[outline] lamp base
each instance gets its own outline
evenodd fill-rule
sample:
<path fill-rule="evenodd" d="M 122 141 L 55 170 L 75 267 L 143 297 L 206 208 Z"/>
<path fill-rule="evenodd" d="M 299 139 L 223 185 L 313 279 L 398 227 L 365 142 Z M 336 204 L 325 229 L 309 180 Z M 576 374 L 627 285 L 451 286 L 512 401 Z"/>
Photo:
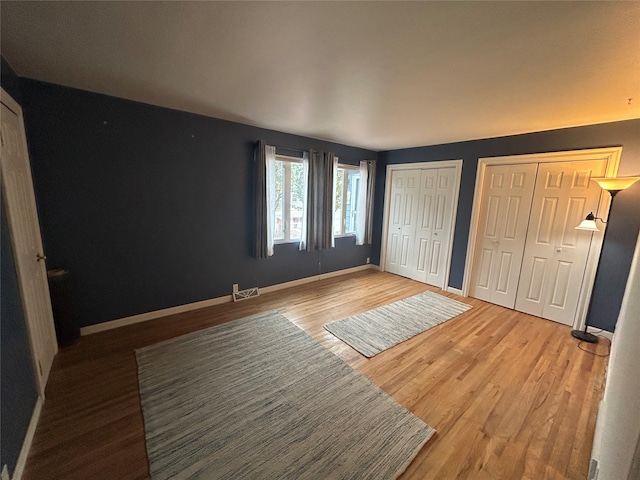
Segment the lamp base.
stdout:
<path fill-rule="evenodd" d="M 590 343 L 598 343 L 598 338 L 597 336 L 587 332 L 580 330 L 573 330 L 571 333 L 572 336 L 582 341 Z"/>

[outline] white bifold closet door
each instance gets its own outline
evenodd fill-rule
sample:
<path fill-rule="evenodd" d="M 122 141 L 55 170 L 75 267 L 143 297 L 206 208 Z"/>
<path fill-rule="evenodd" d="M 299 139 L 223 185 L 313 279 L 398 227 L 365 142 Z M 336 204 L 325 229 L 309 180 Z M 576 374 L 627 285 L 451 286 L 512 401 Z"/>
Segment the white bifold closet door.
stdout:
<path fill-rule="evenodd" d="M 478 231 L 474 257 L 470 295 L 479 299 L 510 308 L 514 307 L 522 261 L 530 211 L 536 179 L 537 164 L 523 164 L 519 165 L 489 166 L 487 170 L 483 187 L 480 208 Z"/>
<path fill-rule="evenodd" d="M 592 236 L 589 232 L 574 229 L 584 218 L 587 213 L 597 211 L 601 190 L 598 185 L 590 181 L 591 177 L 605 176 L 606 160 L 596 161 L 562 162 L 539 165 L 527 237 L 524 248 L 524 256 L 515 306 L 516 310 L 559 322 L 568 325 L 573 323 L 583 282 L 583 278 Z"/>
<path fill-rule="evenodd" d="M 387 239 L 385 270 L 394 273 L 442 288 L 444 284 L 449 250 L 453 210 L 454 168 L 431 168 L 393 171 L 389 223 Z"/>
<path fill-rule="evenodd" d="M 590 181 L 591 177 L 603 176 L 606 168 L 606 160 L 491 166 L 487 168 L 481 199 L 478 232 L 474 256 L 470 295 L 489 302 L 569 325 L 573 324 L 581 291 L 592 234 L 574 229 L 588 212 L 597 211 L 601 190 L 596 184 Z"/>
<path fill-rule="evenodd" d="M 420 184 L 420 170 L 403 170 L 392 172 L 392 186 L 389 221 L 387 240 L 387 251 L 385 271 L 412 278 L 415 274 L 412 259 L 415 242 L 415 235 L 417 220 L 417 213 Z"/>

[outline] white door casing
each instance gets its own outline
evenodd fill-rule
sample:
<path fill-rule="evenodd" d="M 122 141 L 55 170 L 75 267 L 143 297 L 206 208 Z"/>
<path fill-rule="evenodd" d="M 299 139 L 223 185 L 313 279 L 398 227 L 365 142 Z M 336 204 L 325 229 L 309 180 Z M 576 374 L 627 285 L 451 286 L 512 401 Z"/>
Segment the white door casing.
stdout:
<path fill-rule="evenodd" d="M 597 211 L 601 190 L 597 184 L 589 180 L 593 177 L 602 177 L 607 167 L 605 159 L 579 162 L 560 162 L 540 165 L 537 178 L 528 234 L 525 244 L 523 262 L 515 309 L 527 313 L 568 325 L 573 325 L 591 240 L 592 233 L 574 229 L 588 212 Z"/>
<path fill-rule="evenodd" d="M 19 105 L 2 89 L 1 144 L 1 166 L 3 194 L 6 207 L 9 226 L 27 328 L 29 335 L 34 366 L 39 394 L 44 397 L 45 387 L 54 358 L 57 352 L 57 345 L 48 285 L 46 268 L 38 219 L 25 134 L 22 111 Z"/>
<path fill-rule="evenodd" d="M 452 246 L 462 166 L 462 160 L 453 160 L 392 165 L 387 165 L 382 245 L 380 263 L 383 270 L 398 274 L 445 289 L 448 288 Z M 418 196 L 414 198 L 417 209 L 412 214 L 416 216 L 416 222 L 410 222 L 413 226 L 413 234 L 408 228 L 406 233 L 413 236 L 413 240 L 407 239 L 404 243 L 411 248 L 406 250 L 408 267 L 404 268 L 396 267 L 400 263 L 398 231 L 398 206 L 402 206 L 402 195 L 398 195 L 396 188 L 399 178 L 406 178 L 404 172 L 411 172 L 406 174 L 419 180 Z M 409 213 L 405 202 L 404 211 Z"/>
<path fill-rule="evenodd" d="M 524 164 L 522 165 L 499 165 L 488 167 L 481 200 L 475 251 L 475 260 L 471 285 L 470 296 L 509 308 L 514 308 L 523 255 L 523 246 L 525 242 L 538 164 Z"/>
<path fill-rule="evenodd" d="M 482 187 L 484 183 L 488 167 L 495 165 L 501 165 L 525 163 L 536 163 L 540 164 L 564 161 L 576 161 L 605 160 L 607 165 L 605 177 L 615 177 L 618 169 L 622 151 L 622 147 L 608 147 L 603 148 L 533 154 L 517 155 L 498 157 L 479 158 L 476 177 L 476 181 L 465 265 L 462 295 L 466 296 L 469 294 L 475 257 L 474 249 L 479 229 L 478 222 Z M 592 291 L 603 239 L 603 228 L 601 231 L 592 234 L 591 245 L 589 250 L 581 289 L 578 300 L 573 328 L 583 330 Z M 599 209 L 593 213 L 600 217 L 607 218 L 610 205 L 610 195 L 603 190 L 600 195 Z"/>

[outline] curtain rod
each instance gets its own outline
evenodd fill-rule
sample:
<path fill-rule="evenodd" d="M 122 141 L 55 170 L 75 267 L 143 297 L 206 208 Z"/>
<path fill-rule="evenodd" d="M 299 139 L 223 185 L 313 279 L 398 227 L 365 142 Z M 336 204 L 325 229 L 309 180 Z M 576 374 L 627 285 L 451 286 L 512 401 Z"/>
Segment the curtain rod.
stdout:
<path fill-rule="evenodd" d="M 301 158 L 304 154 L 309 152 L 309 150 L 304 150 L 287 147 L 281 146 L 277 146 L 276 144 L 276 151 L 285 151 L 299 154 Z M 375 160 L 365 160 L 368 164 L 372 165 L 371 164 L 375 163 Z"/>

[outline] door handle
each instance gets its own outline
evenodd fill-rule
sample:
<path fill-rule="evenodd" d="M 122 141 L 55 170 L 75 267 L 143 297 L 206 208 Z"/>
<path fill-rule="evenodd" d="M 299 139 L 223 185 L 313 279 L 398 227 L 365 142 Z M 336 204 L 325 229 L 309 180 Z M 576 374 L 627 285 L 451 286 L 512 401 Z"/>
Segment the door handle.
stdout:
<path fill-rule="evenodd" d="M 46 255 L 37 253 L 39 254 L 36 254 L 36 258 L 38 262 L 44 260 L 46 260 Z"/>

